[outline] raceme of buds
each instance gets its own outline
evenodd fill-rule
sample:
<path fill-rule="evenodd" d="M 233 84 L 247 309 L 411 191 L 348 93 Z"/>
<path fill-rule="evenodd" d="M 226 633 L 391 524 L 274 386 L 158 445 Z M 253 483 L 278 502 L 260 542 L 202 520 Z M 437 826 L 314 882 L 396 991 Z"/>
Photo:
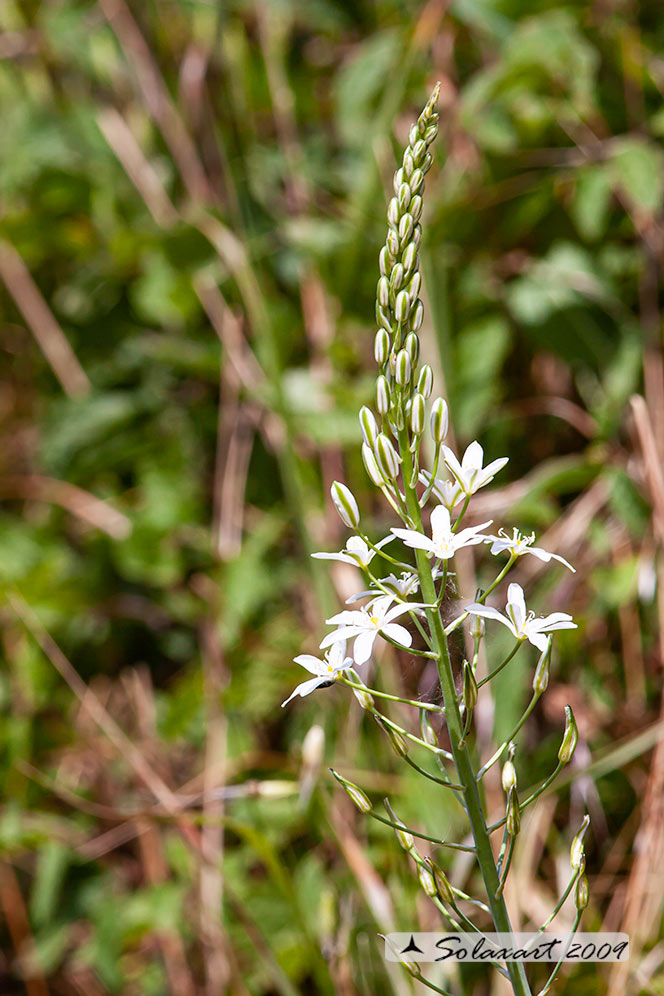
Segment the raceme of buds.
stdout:
<path fill-rule="evenodd" d="M 430 857 L 426 856 L 423 860 L 431 872 L 436 888 L 437 893 L 440 899 L 450 904 L 454 904 L 454 895 L 448 879 L 444 872 Z"/>
<path fill-rule="evenodd" d="M 423 434 L 426 415 L 426 404 L 424 396 L 418 393 L 412 398 L 411 412 L 410 416 L 412 433 L 416 436 Z"/>
<path fill-rule="evenodd" d="M 434 878 L 430 871 L 422 864 L 418 864 L 418 875 L 420 883 L 426 895 L 433 897 L 437 895 L 437 890 Z"/>
<path fill-rule="evenodd" d="M 475 707 L 478 696 L 478 685 L 473 671 L 468 661 L 464 661 L 463 666 L 463 678 L 462 701 L 466 711 L 471 711 Z"/>
<path fill-rule="evenodd" d="M 447 436 L 449 422 L 448 407 L 446 402 L 441 398 L 437 398 L 432 404 L 430 420 L 431 435 L 434 441 L 437 445 L 441 444 Z"/>
<path fill-rule="evenodd" d="M 564 735 L 558 755 L 559 761 L 563 764 L 567 764 L 571 759 L 574 753 L 578 740 L 578 731 L 576 723 L 571 707 L 566 704 L 565 711 L 566 721 Z"/>
<path fill-rule="evenodd" d="M 417 392 L 423 395 L 425 399 L 429 398 L 431 395 L 433 387 L 433 370 L 427 363 L 421 367 L 417 385 Z"/>
<path fill-rule="evenodd" d="M 366 813 L 370 812 L 373 807 L 368 797 L 361 788 L 346 779 L 333 769 L 329 768 L 331 773 L 342 786 L 353 802 L 360 811 Z"/>
<path fill-rule="evenodd" d="M 589 900 L 589 895 L 588 882 L 585 874 L 581 874 L 577 882 L 575 890 L 575 903 L 576 907 L 579 912 L 583 911 L 588 906 Z"/>
<path fill-rule="evenodd" d="M 331 487 L 331 494 L 332 500 L 339 515 L 345 525 L 350 528 L 357 528 L 360 521 L 360 514 L 356 499 L 346 485 L 336 481 L 334 481 Z"/>
<path fill-rule="evenodd" d="M 368 446 L 373 447 L 379 431 L 376 419 L 372 411 L 366 405 L 360 409 L 359 416 L 360 425 L 364 441 Z"/>
<path fill-rule="evenodd" d="M 386 377 L 381 374 L 376 381 L 376 398 L 377 408 L 380 414 L 384 415 L 388 413 L 390 408 L 390 391 L 389 384 Z"/>
<path fill-rule="evenodd" d="M 386 363 L 389 356 L 391 342 L 389 333 L 386 329 L 382 328 L 377 331 L 374 342 L 374 357 L 378 365 L 382 366 Z"/>
<path fill-rule="evenodd" d="M 590 822 L 590 816 L 585 815 L 581 827 L 572 842 L 570 850 L 570 862 L 572 869 L 576 871 L 580 869 L 583 871 L 585 864 L 585 854 L 583 841 Z"/>
<path fill-rule="evenodd" d="M 374 450 L 379 469 L 385 477 L 391 480 L 395 480 L 399 472 L 399 466 L 401 459 L 390 440 L 384 433 L 380 433 L 377 437 Z"/>
<path fill-rule="evenodd" d="M 361 452 L 364 465 L 368 475 L 373 484 L 379 487 L 383 487 L 386 483 L 384 478 L 379 469 L 373 450 L 364 442 Z"/>
<path fill-rule="evenodd" d="M 517 779 L 515 767 L 512 760 L 510 758 L 503 767 L 501 776 L 503 789 L 507 794 L 511 789 L 515 789 L 517 784 Z"/>
<path fill-rule="evenodd" d="M 540 696 L 547 689 L 549 681 L 550 662 L 551 654 L 552 638 L 549 637 L 547 648 L 540 656 L 534 674 L 532 687 L 536 695 Z"/>
<path fill-rule="evenodd" d="M 519 834 L 520 826 L 520 810 L 516 788 L 512 787 L 508 792 L 508 796 L 506 818 L 506 826 L 508 834 L 513 837 Z"/>

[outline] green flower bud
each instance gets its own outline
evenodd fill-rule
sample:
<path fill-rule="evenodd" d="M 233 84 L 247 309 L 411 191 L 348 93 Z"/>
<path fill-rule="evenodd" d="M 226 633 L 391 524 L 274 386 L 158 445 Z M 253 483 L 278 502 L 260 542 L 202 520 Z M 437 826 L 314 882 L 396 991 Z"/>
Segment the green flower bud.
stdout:
<path fill-rule="evenodd" d="M 433 142 L 437 135 L 438 131 L 438 125 L 435 123 L 433 123 L 427 127 L 423 135 L 424 141 L 429 145 Z"/>
<path fill-rule="evenodd" d="M 423 208 L 423 201 L 421 195 L 415 195 L 412 199 L 409 206 L 409 211 L 415 222 L 419 221 Z"/>
<path fill-rule="evenodd" d="M 433 402 L 431 410 L 430 423 L 431 434 L 436 445 L 440 445 L 446 437 L 448 431 L 449 421 L 448 408 L 447 403 L 440 397 Z"/>
<path fill-rule="evenodd" d="M 412 155 L 409 149 L 406 149 L 403 158 L 403 172 L 406 178 L 408 178 L 413 174 L 414 168 L 414 164 Z"/>
<path fill-rule="evenodd" d="M 464 661 L 463 666 L 463 678 L 462 701 L 467 711 L 474 709 L 478 696 L 478 688 L 476 679 L 473 671 L 468 661 Z"/>
<path fill-rule="evenodd" d="M 484 618 L 480 616 L 471 615 L 469 627 L 469 633 L 472 639 L 475 640 L 481 639 L 485 633 L 486 626 Z"/>
<path fill-rule="evenodd" d="M 399 844 L 405 851 L 410 852 L 414 849 L 414 841 L 413 837 L 403 822 L 395 814 L 388 800 L 385 798 L 384 803 L 391 821 L 396 824 L 395 831 Z"/>
<path fill-rule="evenodd" d="M 397 194 L 401 186 L 405 179 L 404 171 L 401 167 L 395 172 L 393 180 L 393 185 L 394 193 Z"/>
<path fill-rule="evenodd" d="M 576 871 L 580 869 L 583 871 L 585 863 L 584 837 L 590 823 L 590 816 L 585 815 L 581 827 L 572 842 L 570 850 L 570 863 L 573 870 Z"/>
<path fill-rule="evenodd" d="M 424 311 L 423 302 L 418 299 L 412 309 L 410 324 L 412 331 L 417 332 L 421 327 L 423 323 Z"/>
<path fill-rule="evenodd" d="M 421 241 L 422 233 L 422 229 L 420 224 L 416 224 L 414 228 L 413 233 L 411 239 L 412 243 L 418 248 L 419 248 Z"/>
<path fill-rule="evenodd" d="M 413 195 L 418 195 L 423 186 L 424 180 L 424 176 L 421 169 L 416 168 L 409 179 L 409 185 Z"/>
<path fill-rule="evenodd" d="M 418 296 L 421 286 L 421 275 L 419 271 L 416 271 L 411 279 L 407 289 L 409 294 L 410 299 L 414 304 Z"/>
<path fill-rule="evenodd" d="M 387 736 L 396 754 L 401 757 L 406 757 L 408 754 L 408 745 L 407 741 L 403 735 L 384 722 L 380 716 L 374 715 L 378 724 Z"/>
<path fill-rule="evenodd" d="M 418 393 L 413 396 L 410 417 L 411 430 L 414 436 L 419 436 L 423 433 L 426 415 L 426 402 L 424 396 Z"/>
<path fill-rule="evenodd" d="M 333 776 L 342 786 L 358 809 L 362 812 L 366 813 L 370 812 L 373 807 L 367 795 L 358 786 L 344 778 L 337 772 L 331 768 L 329 769 Z"/>
<path fill-rule="evenodd" d="M 360 689 L 352 689 L 357 700 L 363 709 L 370 711 L 374 709 L 374 700 L 368 690 Z"/>
<path fill-rule="evenodd" d="M 429 152 L 425 157 L 422 163 L 421 168 L 424 175 L 429 171 L 433 162 L 433 156 Z"/>
<path fill-rule="evenodd" d="M 454 904 L 454 896 L 452 888 L 444 871 L 428 856 L 423 859 L 432 874 L 436 888 L 436 892 L 441 900 L 450 904 Z"/>
<path fill-rule="evenodd" d="M 417 385 L 417 391 L 426 399 L 430 397 L 433 389 L 433 371 L 430 365 L 426 364 L 421 367 Z"/>
<path fill-rule="evenodd" d="M 405 276 L 405 269 L 402 263 L 396 263 L 392 271 L 389 281 L 389 290 L 396 294 L 400 290 L 403 285 Z"/>
<path fill-rule="evenodd" d="M 391 229 L 387 235 L 386 242 L 386 246 L 391 256 L 395 258 L 399 255 L 400 247 L 399 239 L 397 233 Z"/>
<path fill-rule="evenodd" d="M 416 141 L 412 147 L 412 153 L 415 164 L 420 166 L 426 154 L 427 147 L 425 142 L 421 139 Z"/>
<path fill-rule="evenodd" d="M 382 276 L 378 279 L 376 296 L 379 304 L 383 309 L 389 307 L 389 299 L 390 281 L 386 276 Z"/>
<path fill-rule="evenodd" d="M 398 204 L 400 212 L 403 213 L 408 209 L 412 197 L 410 186 L 405 182 L 400 185 L 397 196 Z"/>
<path fill-rule="evenodd" d="M 391 341 L 390 336 L 386 329 L 380 328 L 376 334 L 374 342 L 374 355 L 376 362 L 379 366 L 383 366 L 387 362 L 391 345 Z"/>
<path fill-rule="evenodd" d="M 411 148 L 409 151 L 412 158 L 412 148 L 419 139 L 419 131 L 417 123 L 416 123 L 411 126 L 409 133 L 409 145 Z"/>
<path fill-rule="evenodd" d="M 345 525 L 350 528 L 357 528 L 360 521 L 360 514 L 357 502 L 351 491 L 342 483 L 334 481 L 331 487 L 331 494 L 332 500 L 339 515 Z"/>
<path fill-rule="evenodd" d="M 540 656 L 538 660 L 533 679 L 532 687 L 534 692 L 539 696 L 547 689 L 549 681 L 550 661 L 552 641 L 552 637 L 549 637 L 547 648 Z"/>
<path fill-rule="evenodd" d="M 404 252 L 402 258 L 403 267 L 406 274 L 409 274 L 417 264 L 417 248 L 411 243 L 409 243 Z"/>
<path fill-rule="evenodd" d="M 394 312 L 396 318 L 398 322 L 402 323 L 406 321 L 410 308 L 410 299 L 407 291 L 403 290 L 397 295 L 395 303 Z"/>
<path fill-rule="evenodd" d="M 502 786 L 505 793 L 509 793 L 510 789 L 516 788 L 517 782 L 516 769 L 510 757 L 503 767 L 502 772 Z"/>
<path fill-rule="evenodd" d="M 377 300 L 376 307 L 376 321 L 379 326 L 389 332 L 392 332 L 392 323 L 391 318 L 387 310 L 380 305 Z M 384 280 L 388 278 L 380 278 Z"/>
<path fill-rule="evenodd" d="M 423 865 L 418 864 L 418 875 L 420 883 L 426 895 L 433 897 L 437 895 L 437 890 L 434 878 L 430 871 Z"/>
<path fill-rule="evenodd" d="M 575 904 L 578 911 L 582 911 L 585 910 L 589 902 L 589 893 L 588 882 L 585 874 L 581 874 L 577 882 L 575 890 Z"/>
<path fill-rule="evenodd" d="M 396 228 L 399 223 L 399 219 L 400 215 L 398 202 L 395 196 L 393 197 L 388 204 L 387 217 L 388 223 Z"/>
<path fill-rule="evenodd" d="M 360 409 L 359 416 L 360 425 L 364 441 L 368 446 L 373 447 L 379 431 L 376 419 L 370 408 L 364 406 Z"/>
<path fill-rule="evenodd" d="M 369 477 L 374 485 L 381 487 L 386 483 L 381 473 L 372 449 L 365 443 L 362 446 L 362 457 L 365 468 Z"/>
<path fill-rule="evenodd" d="M 566 704 L 565 709 L 566 721 L 564 734 L 560 749 L 559 748 L 558 758 L 561 763 L 566 764 L 570 761 L 574 753 L 578 740 L 578 730 L 571 707 Z"/>
<path fill-rule="evenodd" d="M 389 384 L 386 377 L 381 374 L 376 381 L 376 399 L 378 412 L 382 415 L 388 414 L 390 407 L 390 391 Z"/>
<path fill-rule="evenodd" d="M 410 213 L 406 213 L 402 215 L 398 224 L 398 233 L 400 245 L 405 248 L 412 235 L 414 227 L 414 219 Z"/>
<path fill-rule="evenodd" d="M 520 809 L 516 789 L 514 787 L 509 790 L 508 795 L 506 818 L 506 824 L 507 832 L 513 837 L 517 836 L 520 830 Z"/>
<path fill-rule="evenodd" d="M 409 385 L 412 369 L 410 357 L 406 349 L 401 349 L 397 355 L 395 373 L 396 381 L 399 386 L 403 387 Z"/>
<path fill-rule="evenodd" d="M 422 739 L 431 746 L 438 747 L 438 739 L 434 730 L 429 720 L 425 710 L 420 710 L 420 731 Z"/>
<path fill-rule="evenodd" d="M 395 480 L 399 472 L 399 466 L 401 459 L 390 440 L 384 433 L 380 433 L 377 438 L 374 449 L 375 454 L 379 469 L 385 477 L 391 480 Z"/>
<path fill-rule="evenodd" d="M 410 331 L 404 343 L 404 348 L 410 357 L 413 368 L 416 366 L 419 358 L 420 348 L 420 342 L 416 333 Z"/>
<path fill-rule="evenodd" d="M 387 247 L 383 246 L 381 249 L 379 256 L 379 268 L 382 276 L 388 276 L 391 270 L 394 260 L 391 256 Z"/>

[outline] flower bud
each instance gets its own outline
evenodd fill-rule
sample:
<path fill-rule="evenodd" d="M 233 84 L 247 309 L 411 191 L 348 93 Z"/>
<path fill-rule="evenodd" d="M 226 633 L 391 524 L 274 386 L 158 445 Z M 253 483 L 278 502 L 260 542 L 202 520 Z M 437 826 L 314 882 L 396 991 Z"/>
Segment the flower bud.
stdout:
<path fill-rule="evenodd" d="M 468 661 L 464 661 L 463 666 L 463 677 L 462 702 L 467 712 L 475 708 L 478 696 L 478 688 L 476 679 L 473 671 Z"/>
<path fill-rule="evenodd" d="M 446 437 L 448 431 L 449 421 L 448 408 L 447 403 L 440 397 L 433 402 L 431 409 L 430 424 L 431 434 L 436 445 L 440 445 Z"/>
<path fill-rule="evenodd" d="M 385 477 L 391 480 L 395 480 L 399 472 L 399 466 L 401 459 L 390 440 L 384 433 L 380 433 L 376 440 L 374 450 L 379 469 Z"/>
<path fill-rule="evenodd" d="M 589 902 L 589 895 L 588 882 L 585 874 L 581 874 L 577 882 L 575 890 L 575 904 L 578 912 L 585 910 Z"/>
<path fill-rule="evenodd" d="M 413 396 L 410 417 L 411 430 L 414 436 L 419 436 L 423 434 L 426 414 L 426 402 L 424 396 L 418 393 Z"/>
<path fill-rule="evenodd" d="M 424 176 L 421 169 L 417 168 L 413 172 L 409 179 L 409 185 L 413 195 L 417 195 L 422 188 L 424 181 Z"/>
<path fill-rule="evenodd" d="M 424 311 L 424 307 L 422 301 L 418 299 L 412 309 L 410 319 L 410 325 L 413 332 L 418 332 L 423 323 Z"/>
<path fill-rule="evenodd" d="M 378 412 L 382 415 L 388 414 L 390 407 L 390 391 L 389 384 L 386 377 L 381 374 L 376 381 L 376 399 Z"/>
<path fill-rule="evenodd" d="M 417 385 L 417 391 L 426 399 L 430 397 L 433 389 L 433 371 L 430 365 L 426 364 L 421 367 Z"/>
<path fill-rule="evenodd" d="M 368 797 L 361 788 L 344 778 L 337 772 L 330 767 L 330 771 L 335 778 L 342 786 L 358 809 L 362 812 L 366 813 L 370 812 L 373 807 Z"/>
<path fill-rule="evenodd" d="M 388 251 L 395 259 L 399 254 L 400 246 L 398 235 L 395 231 L 391 230 L 387 233 L 386 244 Z"/>
<path fill-rule="evenodd" d="M 339 515 L 345 525 L 350 528 L 357 528 L 360 521 L 360 514 L 356 499 L 348 487 L 338 481 L 334 481 L 331 487 L 331 494 L 332 500 Z"/>
<path fill-rule="evenodd" d="M 397 196 L 398 204 L 400 211 L 404 212 L 408 209 L 412 196 L 410 186 L 404 181 L 399 188 Z"/>
<path fill-rule="evenodd" d="M 454 895 L 448 879 L 444 872 L 430 857 L 426 856 L 423 860 L 429 869 L 433 877 L 437 893 L 440 899 L 450 904 L 454 904 Z"/>
<path fill-rule="evenodd" d="M 403 168 L 400 167 L 394 174 L 393 183 L 394 193 L 398 194 L 399 189 L 405 179 Z"/>
<path fill-rule="evenodd" d="M 424 141 L 429 145 L 433 142 L 436 137 L 438 130 L 437 123 L 433 123 L 428 126 L 424 132 L 423 137 Z"/>
<path fill-rule="evenodd" d="M 417 263 L 417 248 L 411 243 L 409 243 L 404 252 L 402 258 L 403 268 L 408 275 L 413 270 Z"/>
<path fill-rule="evenodd" d="M 394 827 L 399 844 L 404 850 L 408 852 L 412 851 L 414 847 L 414 841 L 413 837 L 403 822 L 395 814 L 387 798 L 384 803 L 391 821 L 398 826 Z"/>
<path fill-rule="evenodd" d="M 373 447 L 379 431 L 376 419 L 371 409 L 366 406 L 362 406 L 359 413 L 359 421 L 364 441 L 368 446 Z"/>
<path fill-rule="evenodd" d="M 396 263 L 392 271 L 389 281 L 389 290 L 396 294 L 401 288 L 404 282 L 405 274 L 405 270 L 402 263 Z"/>
<path fill-rule="evenodd" d="M 382 720 L 380 716 L 374 715 L 378 724 L 388 737 L 395 752 L 399 757 L 406 757 L 408 754 L 408 745 L 407 741 L 403 735 L 394 729 Z"/>
<path fill-rule="evenodd" d="M 574 871 L 580 870 L 583 871 L 585 864 L 584 837 L 590 823 L 590 816 L 585 815 L 581 827 L 572 842 L 570 850 L 570 862 L 571 866 Z"/>
<path fill-rule="evenodd" d="M 532 687 L 536 695 L 539 696 L 547 689 L 549 681 L 550 661 L 552 640 L 549 636 L 547 647 L 538 660 L 533 679 Z"/>
<path fill-rule="evenodd" d="M 469 627 L 469 634 L 473 640 L 479 640 L 484 636 L 486 627 L 485 621 L 483 617 L 475 615 L 471 615 Z"/>
<path fill-rule="evenodd" d="M 423 174 L 426 174 L 430 169 L 433 162 L 433 157 L 431 153 L 427 153 L 422 163 L 421 167 Z"/>
<path fill-rule="evenodd" d="M 415 332 L 409 332 L 404 343 L 404 348 L 410 357 L 413 368 L 416 366 L 419 358 L 420 348 L 420 343 L 419 338 Z"/>
<path fill-rule="evenodd" d="M 517 779 L 515 767 L 510 757 L 503 767 L 501 776 L 503 789 L 506 794 L 509 793 L 510 789 L 515 789 L 517 784 Z"/>
<path fill-rule="evenodd" d="M 384 486 L 385 481 L 381 473 L 372 449 L 365 442 L 362 446 L 362 457 L 365 468 L 369 477 L 374 485 L 378 487 Z"/>
<path fill-rule="evenodd" d="M 354 688 L 353 691 L 356 698 L 362 708 L 370 711 L 374 709 L 374 700 L 368 690 Z"/>
<path fill-rule="evenodd" d="M 418 296 L 421 286 L 421 275 L 419 271 L 416 271 L 411 279 L 407 289 L 410 299 L 414 304 Z"/>
<path fill-rule="evenodd" d="M 422 709 L 420 712 L 420 729 L 421 737 L 425 742 L 431 746 L 438 747 L 438 739 L 434 730 L 427 716 L 426 710 Z"/>
<path fill-rule="evenodd" d="M 416 165 L 421 165 L 422 162 L 426 154 L 427 145 L 421 138 L 413 144 L 412 151 L 413 159 Z"/>
<path fill-rule="evenodd" d="M 420 224 L 416 224 L 414 228 L 413 233 L 411 238 L 411 242 L 418 248 L 419 248 L 421 242 L 422 234 L 422 229 Z"/>
<path fill-rule="evenodd" d="M 386 308 L 384 308 L 376 301 L 376 320 L 378 325 L 388 331 L 388 333 L 392 331 L 392 323 L 391 318 Z"/>
<path fill-rule="evenodd" d="M 424 865 L 418 864 L 418 875 L 420 883 L 426 895 L 430 897 L 433 897 L 437 895 L 437 890 L 434 878 L 430 871 Z"/>
<path fill-rule="evenodd" d="M 391 340 L 389 334 L 386 329 L 382 328 L 377 331 L 374 342 L 374 355 L 376 362 L 379 366 L 383 366 L 387 361 L 391 344 Z"/>
<path fill-rule="evenodd" d="M 396 359 L 395 378 L 398 385 L 405 388 L 409 383 L 412 369 L 410 356 L 405 348 L 399 351 Z"/>
<path fill-rule="evenodd" d="M 387 219 L 389 224 L 395 227 L 399 224 L 399 217 L 400 213 L 397 198 L 393 197 L 388 204 Z"/>
<path fill-rule="evenodd" d="M 389 296 L 390 282 L 386 276 L 382 276 L 378 279 L 376 296 L 378 303 L 382 308 L 387 308 L 389 305 Z"/>
<path fill-rule="evenodd" d="M 413 174 L 414 168 L 414 164 L 412 155 L 409 149 L 406 149 L 403 158 L 403 173 L 405 178 L 409 178 Z"/>
<path fill-rule="evenodd" d="M 506 818 L 506 826 L 508 834 L 513 837 L 517 836 L 520 830 L 520 809 L 516 789 L 514 787 L 509 790 L 508 795 Z"/>
<path fill-rule="evenodd" d="M 423 201 L 421 195 L 415 195 L 412 199 L 409 206 L 409 212 L 412 216 L 415 222 L 419 221 L 422 213 L 423 205 Z"/>
<path fill-rule="evenodd" d="M 387 247 L 383 246 L 380 251 L 379 256 L 379 267 L 381 276 L 388 276 L 391 270 L 394 260 L 391 256 Z"/>
<path fill-rule="evenodd" d="M 397 295 L 395 303 L 394 312 L 396 318 L 398 322 L 402 323 L 406 321 L 410 308 L 410 300 L 408 292 L 404 290 Z"/>
<path fill-rule="evenodd" d="M 571 707 L 566 704 L 565 709 L 566 721 L 564 735 L 558 755 L 559 761 L 563 764 L 567 764 L 571 759 L 574 753 L 578 740 L 578 730 Z"/>
<path fill-rule="evenodd" d="M 412 148 L 419 139 L 419 132 L 418 127 L 416 123 L 411 126 L 409 133 L 409 146 L 411 147 L 408 151 L 412 158 Z"/>
<path fill-rule="evenodd" d="M 413 232 L 414 224 L 414 220 L 411 214 L 407 212 L 401 216 L 398 226 L 398 235 L 401 247 L 404 247 L 409 242 Z"/>

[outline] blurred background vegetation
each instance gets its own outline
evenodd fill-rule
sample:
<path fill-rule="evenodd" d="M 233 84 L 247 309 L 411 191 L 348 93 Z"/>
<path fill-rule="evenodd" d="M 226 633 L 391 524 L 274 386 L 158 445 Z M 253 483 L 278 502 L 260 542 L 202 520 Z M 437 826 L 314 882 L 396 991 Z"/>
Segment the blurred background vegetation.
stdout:
<path fill-rule="evenodd" d="M 200 996 L 360 996 L 425 992 L 382 958 L 377 931 L 440 926 L 388 828 L 368 826 L 327 775 L 328 763 L 362 784 L 378 801 L 389 792 L 402 818 L 453 837 L 466 831 L 444 797 L 427 800 L 346 691 L 335 687 L 279 708 L 301 676 L 292 656 L 318 646 L 325 618 L 360 583 L 352 568 L 330 571 L 307 555 L 314 549 L 338 549 L 345 535 L 326 497 L 334 477 L 350 484 L 379 536 L 391 523 L 361 468 L 356 412 L 372 395 L 373 296 L 395 155 L 435 80 L 441 80 L 441 133 L 427 187 L 422 258 L 427 299 L 424 349 L 449 400 L 459 446 L 479 437 L 491 458 L 509 454 L 509 467 L 475 505 L 475 515 L 537 532 L 543 545 L 574 561 L 578 574 L 522 561 L 516 576 L 538 610 L 572 610 L 580 628 L 558 639 L 550 689 L 520 737 L 519 783 L 530 786 L 554 767 L 566 701 L 575 709 L 582 737 L 573 766 L 524 822 L 509 895 L 515 923 L 537 927 L 567 882 L 569 842 L 587 808 L 594 821 L 587 842 L 591 898 L 584 929 L 629 930 L 634 950 L 629 968 L 591 965 L 564 976 L 558 991 L 571 995 L 663 993 L 664 759 L 661 681 L 664 646 L 664 387 L 660 309 L 664 220 L 664 21 L 658 0 L 554 3 L 546 0 L 140 0 L 5 0 L 0 6 L 0 350 L 0 618 L 3 665 L 0 674 L 0 990 L 4 996 Z M 531 662 L 525 651 L 497 687 L 500 709 L 485 701 L 480 738 L 505 735 L 529 696 Z M 427 696 L 436 694 L 430 673 L 386 648 L 375 681 Z M 480 969 L 467 968 L 448 984 L 467 994 L 503 993 Z M 446 869 L 460 888 L 476 886 L 472 864 L 445 856 Z M 471 591 L 484 570 L 468 558 L 462 579 Z M 500 816 L 500 789 L 489 780 L 486 804 Z"/>

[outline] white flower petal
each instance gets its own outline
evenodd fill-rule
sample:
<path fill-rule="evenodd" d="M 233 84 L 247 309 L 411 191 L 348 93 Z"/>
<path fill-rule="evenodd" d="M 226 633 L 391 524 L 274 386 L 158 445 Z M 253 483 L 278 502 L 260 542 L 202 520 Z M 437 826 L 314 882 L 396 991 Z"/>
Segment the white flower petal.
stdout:
<path fill-rule="evenodd" d="M 527 613 L 524 592 L 520 585 L 513 583 L 508 586 L 508 605 L 507 612 L 513 619 L 517 630 L 520 632 L 525 622 Z"/>
<path fill-rule="evenodd" d="M 306 654 L 304 654 L 294 658 L 294 662 L 305 668 L 307 670 L 312 674 L 319 676 L 327 672 L 327 666 L 326 662 L 314 656 Z"/>
<path fill-rule="evenodd" d="M 358 626 L 350 626 L 346 627 L 342 627 L 326 635 L 319 645 L 321 650 L 331 646 L 335 643 L 344 640 L 351 639 L 363 631 L 363 628 Z"/>
<path fill-rule="evenodd" d="M 355 662 L 359 665 L 366 663 L 370 658 L 377 633 L 376 631 L 365 630 L 358 635 L 355 641 L 353 649 L 353 655 Z"/>
<path fill-rule="evenodd" d="M 382 634 L 388 637 L 398 643 L 406 647 L 410 647 L 412 643 L 412 635 L 402 626 L 396 623 L 390 623 L 382 628 Z"/>
<path fill-rule="evenodd" d="M 281 704 L 283 707 L 289 703 L 294 697 L 298 696 L 302 697 L 307 695 L 321 685 L 327 679 L 322 677 L 309 679 L 297 686 L 290 696 Z"/>
<path fill-rule="evenodd" d="M 432 552 L 434 545 L 431 539 L 415 530 L 396 528 L 392 528 L 392 532 L 402 540 L 408 547 L 421 549 Z"/>

